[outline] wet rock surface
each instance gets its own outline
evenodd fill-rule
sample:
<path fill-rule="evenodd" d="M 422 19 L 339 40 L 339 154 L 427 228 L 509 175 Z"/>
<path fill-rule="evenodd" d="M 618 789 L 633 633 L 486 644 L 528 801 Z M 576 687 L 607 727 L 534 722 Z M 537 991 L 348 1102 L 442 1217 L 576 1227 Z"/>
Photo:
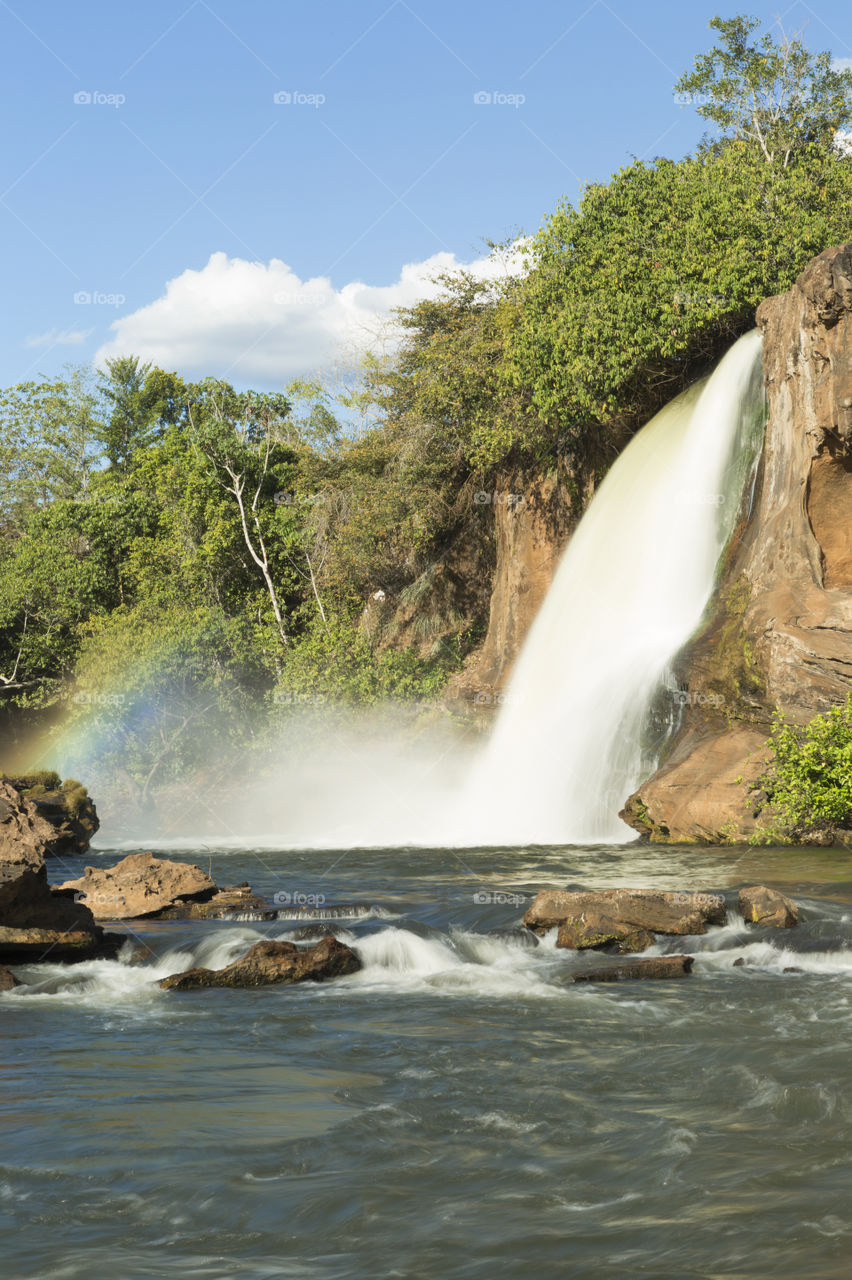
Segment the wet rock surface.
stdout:
<path fill-rule="evenodd" d="M 677 979 L 687 977 L 693 968 L 694 957 L 687 955 L 655 957 L 630 961 L 603 968 L 582 971 L 573 975 L 573 982 L 578 983 L 588 982 L 603 983 L 611 983 L 620 981 L 649 979 L 656 980 Z"/>
<path fill-rule="evenodd" d="M 311 947 L 301 948 L 287 941 L 265 941 L 254 944 L 242 958 L 219 970 L 197 968 L 162 979 L 158 985 L 165 990 L 185 991 L 216 987 L 249 988 L 277 984 L 291 984 L 307 981 L 320 982 L 357 972 L 362 965 L 354 951 L 333 937 L 326 937 Z"/>

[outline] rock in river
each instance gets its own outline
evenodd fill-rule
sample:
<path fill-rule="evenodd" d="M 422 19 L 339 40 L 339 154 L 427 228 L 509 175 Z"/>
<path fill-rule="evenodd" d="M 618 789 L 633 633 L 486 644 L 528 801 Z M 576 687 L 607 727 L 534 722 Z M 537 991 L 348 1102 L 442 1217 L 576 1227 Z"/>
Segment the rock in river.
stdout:
<path fill-rule="evenodd" d="M 727 918 L 724 897 L 702 893 L 677 893 L 635 889 L 615 889 L 598 891 L 579 891 L 542 890 L 526 913 L 523 922 L 536 933 L 559 927 L 557 946 L 572 949 L 594 949 L 611 946 L 624 953 L 645 950 L 654 940 L 654 934 L 679 935 L 705 934 L 707 924 L 723 924 Z"/>
<path fill-rule="evenodd" d="M 34 804 L 8 783 L 0 781 L 0 964 L 85 959 L 116 954 L 124 938 L 105 934 L 87 907 L 50 888 L 44 862 L 45 844 L 52 838 L 53 830 L 39 815 Z"/>
<path fill-rule="evenodd" d="M 287 941 L 265 941 L 254 944 L 244 956 L 220 970 L 197 968 L 165 978 L 158 983 L 162 989 L 183 991 L 214 987 L 246 988 L 285 983 L 290 984 L 305 981 L 323 981 L 357 972 L 362 965 L 354 951 L 330 935 L 308 948 L 301 948 Z"/>
<path fill-rule="evenodd" d="M 654 957 L 631 961 L 603 968 L 581 971 L 573 976 L 573 982 L 611 982 L 640 979 L 674 979 L 688 976 L 693 966 L 693 957 L 688 955 Z"/>
<path fill-rule="evenodd" d="M 763 885 L 740 889 L 738 901 L 740 911 L 747 923 L 780 928 L 789 928 L 798 924 L 798 908 L 794 902 L 779 892 Z"/>
<path fill-rule="evenodd" d="M 88 866 L 80 879 L 66 882 L 60 887 L 62 891 L 76 891 L 84 896 L 80 899 L 98 919 L 130 919 L 154 915 L 179 903 L 210 900 L 217 892 L 217 887 L 209 875 L 195 865 L 157 858 L 150 852 L 140 852 L 126 857 L 111 868 L 104 869 Z"/>

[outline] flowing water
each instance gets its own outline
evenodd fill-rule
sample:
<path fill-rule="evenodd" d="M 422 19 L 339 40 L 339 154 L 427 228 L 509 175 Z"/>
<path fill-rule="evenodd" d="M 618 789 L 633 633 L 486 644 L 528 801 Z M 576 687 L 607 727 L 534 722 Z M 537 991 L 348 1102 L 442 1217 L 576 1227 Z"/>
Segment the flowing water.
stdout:
<path fill-rule="evenodd" d="M 644 736 L 650 713 L 671 660 L 697 629 L 712 593 L 720 556 L 731 535 L 764 423 L 760 334 L 753 332 L 738 340 L 705 383 L 676 399 L 643 428 L 613 465 L 567 547 L 551 587 L 526 642 L 505 697 L 505 706 L 465 800 L 464 842 L 522 840 L 543 843 L 628 841 L 635 835 L 616 815 L 627 797 L 655 768 L 655 753 Z"/>
<path fill-rule="evenodd" d="M 29 987 L 0 997 L 4 1084 L 0 1106 L 0 1248 L 3 1280 L 151 1280 L 300 1279 L 525 1280 L 531 1275 L 601 1280 L 802 1280 L 846 1280 L 852 1248 L 852 1109 L 848 1087 L 848 1042 L 852 1024 L 852 858 L 836 851 L 609 848 L 308 852 L 197 849 L 181 851 L 227 884 L 244 879 L 283 905 L 275 922 L 134 923 L 131 938 L 144 961 L 21 968 Z M 793 931 L 750 930 L 737 916 L 702 937 L 669 940 L 653 949 L 694 953 L 694 975 L 681 981 L 573 987 L 570 974 L 590 962 L 516 932 L 525 907 L 540 886 L 631 884 L 716 892 L 769 879 L 801 902 L 804 920 Z M 324 986 L 162 993 L 153 980 L 194 963 L 221 965 L 261 937 L 286 937 L 310 915 L 286 904 L 301 894 L 326 899 L 312 913 L 331 911 L 335 931 L 359 951 L 363 972 Z M 103 850 L 85 861 L 111 866 L 117 853 Z M 79 871 L 83 861 L 56 868 L 57 879 Z"/>

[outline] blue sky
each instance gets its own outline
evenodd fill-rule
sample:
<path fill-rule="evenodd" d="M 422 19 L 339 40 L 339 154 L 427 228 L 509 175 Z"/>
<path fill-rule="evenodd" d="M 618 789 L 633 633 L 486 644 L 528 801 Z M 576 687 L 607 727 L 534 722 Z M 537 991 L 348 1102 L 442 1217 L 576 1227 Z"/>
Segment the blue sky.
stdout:
<path fill-rule="evenodd" d="M 683 155 L 703 132 L 699 117 L 673 100 L 673 83 L 711 41 L 708 18 L 746 10 L 770 23 L 781 13 L 787 31 L 804 27 L 808 45 L 852 58 L 852 14 L 847 1 L 719 6 L 718 0 L 527 0 L 327 0 L 311 5 L 285 0 L 160 0 L 129 6 L 92 0 L 0 0 L 5 128 L 0 194 L 5 293 L 0 371 L 3 386 L 113 351 L 133 349 L 189 374 L 224 373 L 237 383 L 280 387 L 296 372 L 313 373 L 392 304 L 412 301 L 436 266 L 481 258 L 484 241 L 534 231 L 563 194 L 575 200 L 583 183 L 603 179 L 633 156 Z"/>

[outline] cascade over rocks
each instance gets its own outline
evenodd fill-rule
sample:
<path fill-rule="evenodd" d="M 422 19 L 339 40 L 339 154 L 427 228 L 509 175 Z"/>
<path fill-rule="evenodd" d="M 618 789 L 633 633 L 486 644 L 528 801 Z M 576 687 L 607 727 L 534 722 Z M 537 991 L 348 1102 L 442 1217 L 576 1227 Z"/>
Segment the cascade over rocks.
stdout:
<path fill-rule="evenodd" d="M 758 784 L 765 759 L 764 749 L 775 705 L 793 722 L 803 724 L 846 698 L 852 666 L 852 244 L 827 249 L 808 265 L 789 292 L 761 304 L 756 319 L 763 336 L 763 361 L 769 413 L 753 508 L 734 536 L 727 553 L 722 584 L 704 631 L 681 657 L 680 674 L 691 695 L 683 725 L 660 769 L 628 799 L 621 816 L 633 828 L 659 842 L 733 842 L 746 839 L 756 830 L 763 797 Z"/>
<path fill-rule="evenodd" d="M 196 968 L 163 979 L 158 983 L 162 989 L 184 991 L 215 987 L 247 988 L 276 984 L 291 984 L 306 981 L 325 981 L 356 972 L 363 966 L 354 951 L 330 935 L 308 948 L 301 948 L 287 941 L 265 941 L 254 944 L 242 958 L 219 970 Z"/>

